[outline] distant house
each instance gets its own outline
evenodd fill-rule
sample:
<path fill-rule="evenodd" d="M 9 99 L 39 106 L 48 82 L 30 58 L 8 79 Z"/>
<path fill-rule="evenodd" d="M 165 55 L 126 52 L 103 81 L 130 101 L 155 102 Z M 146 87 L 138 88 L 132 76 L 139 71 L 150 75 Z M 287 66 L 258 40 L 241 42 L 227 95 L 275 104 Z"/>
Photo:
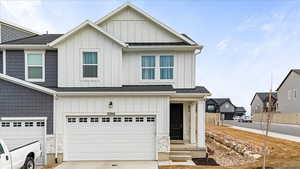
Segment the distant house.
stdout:
<path fill-rule="evenodd" d="M 243 107 L 236 107 L 235 110 L 235 116 L 241 116 L 245 114 L 246 113 L 246 109 Z"/>
<path fill-rule="evenodd" d="M 268 107 L 267 107 L 269 100 L 269 92 L 256 92 L 251 102 L 251 114 L 259 113 L 264 112 L 266 112 Z M 273 92 L 271 97 L 272 99 L 273 106 L 272 111 L 276 111 L 277 94 L 276 92 Z"/>
<path fill-rule="evenodd" d="M 29 29 L 16 24 L 9 21 L 4 20 L 0 18 L 0 43 L 1 43 L 18 39 L 20 39 L 36 35 L 40 34 L 39 33 Z"/>
<path fill-rule="evenodd" d="M 235 115 L 235 110 L 236 108 L 234 104 L 232 104 L 231 100 L 228 98 L 209 98 L 211 99 L 207 99 L 206 104 L 206 112 L 211 113 L 219 113 L 224 114 L 224 119 L 227 120 L 232 120 L 234 115 Z"/>
<path fill-rule="evenodd" d="M 278 99 L 277 104 L 278 102 L 278 111 L 285 113 L 300 113 L 300 100 L 299 93 L 296 93 L 300 91 L 300 69 L 292 69 L 287 75 L 280 85 L 277 90 Z"/>

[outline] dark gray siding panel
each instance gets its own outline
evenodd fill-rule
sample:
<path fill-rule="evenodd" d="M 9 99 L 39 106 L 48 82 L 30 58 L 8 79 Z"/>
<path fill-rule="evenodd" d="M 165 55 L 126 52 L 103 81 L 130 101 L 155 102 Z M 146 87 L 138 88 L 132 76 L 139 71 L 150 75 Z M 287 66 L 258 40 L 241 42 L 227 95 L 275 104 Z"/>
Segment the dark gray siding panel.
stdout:
<path fill-rule="evenodd" d="M 7 67 L 6 65 L 7 71 L 7 75 L 18 78 L 24 80 L 25 78 L 25 58 L 24 51 L 22 50 L 7 50 L 6 55 Z M 36 84 L 47 87 L 57 87 L 57 51 L 47 50 L 45 53 L 45 82 L 43 83 L 36 83 Z"/>
<path fill-rule="evenodd" d="M 3 73 L 3 56 L 1 55 L 3 55 L 1 50 L 0 52 L 0 73 Z"/>
<path fill-rule="evenodd" d="M 53 134 L 53 96 L 48 95 L 28 88 L 9 82 L 0 79 L 0 117 L 47 117 L 47 134 Z"/>
<path fill-rule="evenodd" d="M 49 50 L 45 52 L 45 82 L 43 83 L 35 83 L 46 87 L 57 87 L 57 51 L 53 51 Z"/>
<path fill-rule="evenodd" d="M 31 36 L 35 35 L 31 33 L 30 33 L 14 28 L 14 27 L 3 24 L 1 24 L 1 38 L 2 42 L 3 42 L 19 39 Z"/>
<path fill-rule="evenodd" d="M 24 51 L 22 50 L 7 50 L 6 53 L 6 71 L 7 75 L 24 80 L 25 76 L 25 68 Z"/>

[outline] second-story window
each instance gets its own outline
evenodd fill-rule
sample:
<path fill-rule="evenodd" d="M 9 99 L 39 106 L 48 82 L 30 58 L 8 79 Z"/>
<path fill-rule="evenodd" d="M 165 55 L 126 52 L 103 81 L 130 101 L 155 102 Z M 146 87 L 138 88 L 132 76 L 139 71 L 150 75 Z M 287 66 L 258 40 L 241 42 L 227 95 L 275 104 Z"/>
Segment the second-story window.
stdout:
<path fill-rule="evenodd" d="M 154 80 L 155 78 L 155 56 L 142 56 L 142 79 L 145 80 Z"/>
<path fill-rule="evenodd" d="M 83 78 L 98 78 L 98 53 L 96 52 L 89 52 L 85 51 L 82 53 L 83 59 L 82 70 L 82 74 Z"/>
<path fill-rule="evenodd" d="M 170 55 L 168 56 L 160 56 L 160 79 L 162 80 L 166 80 L 173 79 L 173 75 L 174 63 L 174 57 Z"/>
<path fill-rule="evenodd" d="M 25 78 L 27 81 L 38 82 L 43 82 L 45 79 L 45 59 L 44 52 L 25 52 Z"/>

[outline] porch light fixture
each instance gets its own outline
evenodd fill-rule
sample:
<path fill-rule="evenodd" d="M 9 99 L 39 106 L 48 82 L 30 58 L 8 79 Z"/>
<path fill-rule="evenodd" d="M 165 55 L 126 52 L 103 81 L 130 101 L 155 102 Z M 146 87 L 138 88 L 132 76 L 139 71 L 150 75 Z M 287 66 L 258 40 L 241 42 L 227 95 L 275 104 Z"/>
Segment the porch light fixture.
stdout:
<path fill-rule="evenodd" d="M 108 105 L 109 108 L 113 108 L 113 102 L 111 100 Z"/>

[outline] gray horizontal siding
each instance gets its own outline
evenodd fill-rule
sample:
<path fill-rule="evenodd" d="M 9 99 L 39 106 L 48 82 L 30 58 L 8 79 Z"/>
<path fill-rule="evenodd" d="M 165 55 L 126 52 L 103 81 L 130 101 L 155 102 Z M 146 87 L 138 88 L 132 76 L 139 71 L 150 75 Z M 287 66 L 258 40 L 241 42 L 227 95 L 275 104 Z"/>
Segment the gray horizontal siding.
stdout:
<path fill-rule="evenodd" d="M 3 55 L 1 50 L 0 53 L 0 73 L 3 73 Z"/>
<path fill-rule="evenodd" d="M 6 53 L 6 74 L 10 76 L 24 80 L 25 78 L 25 68 L 24 51 L 22 50 L 7 50 Z"/>
<path fill-rule="evenodd" d="M 2 80 L 0 80 L 0 117 L 48 117 L 47 130 L 47 134 L 53 134 L 53 96 L 48 95 L 13 83 Z"/>
<path fill-rule="evenodd" d="M 24 80 L 25 78 L 25 55 L 23 50 L 7 50 L 6 55 L 6 61 L 7 75 L 18 78 Z M 36 83 L 36 84 L 47 87 L 57 87 L 57 51 L 55 50 L 47 50 L 45 53 L 45 82 L 41 83 Z"/>
<path fill-rule="evenodd" d="M 1 41 L 3 42 L 19 39 L 31 36 L 35 35 L 34 34 L 23 31 L 19 29 L 14 28 L 14 27 L 3 24 L 1 24 Z"/>

